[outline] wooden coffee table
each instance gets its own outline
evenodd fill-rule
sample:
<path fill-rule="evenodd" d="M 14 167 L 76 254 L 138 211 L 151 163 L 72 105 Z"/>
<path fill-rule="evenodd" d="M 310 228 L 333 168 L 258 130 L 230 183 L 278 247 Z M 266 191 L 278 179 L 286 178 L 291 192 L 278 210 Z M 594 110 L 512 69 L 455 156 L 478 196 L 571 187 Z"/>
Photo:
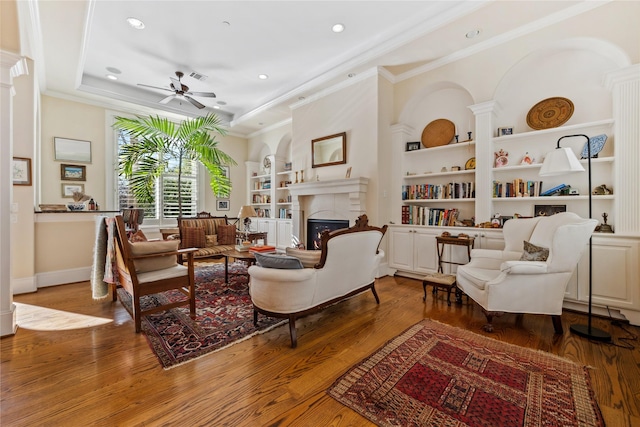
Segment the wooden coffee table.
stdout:
<path fill-rule="evenodd" d="M 250 266 L 256 263 L 255 257 L 252 252 L 246 251 L 241 252 L 236 250 L 231 250 L 222 253 L 225 259 L 225 283 L 228 283 L 228 266 L 229 258 L 231 258 L 245 262 Z"/>

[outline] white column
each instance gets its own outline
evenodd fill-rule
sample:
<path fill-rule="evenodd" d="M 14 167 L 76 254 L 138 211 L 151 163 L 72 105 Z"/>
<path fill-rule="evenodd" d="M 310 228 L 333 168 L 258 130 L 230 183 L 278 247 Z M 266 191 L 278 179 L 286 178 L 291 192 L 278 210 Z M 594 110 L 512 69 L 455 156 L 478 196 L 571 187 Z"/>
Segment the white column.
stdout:
<path fill-rule="evenodd" d="M 401 219 L 402 215 L 401 211 L 402 201 L 402 192 L 403 178 L 407 171 L 402 169 L 406 167 L 403 157 L 406 147 L 406 143 L 411 141 L 412 136 L 415 131 L 412 127 L 402 123 L 391 125 L 392 140 L 393 146 L 391 151 L 392 153 L 391 166 L 392 164 L 391 177 L 390 196 L 389 200 L 392 206 L 390 214 L 390 223 L 401 224 Z"/>
<path fill-rule="evenodd" d="M 493 178 L 492 170 L 494 157 L 492 140 L 494 135 L 493 124 L 495 115 L 499 109 L 497 102 L 492 101 L 482 103 L 473 105 L 468 107 L 475 114 L 475 138 L 476 144 L 475 149 L 476 165 L 475 180 L 476 184 L 475 199 L 475 221 L 478 223 L 489 221 L 493 214 L 492 186 Z"/>
<path fill-rule="evenodd" d="M 614 189 L 615 203 L 615 232 L 621 234 L 640 235 L 640 205 L 638 185 L 640 181 L 640 168 L 638 168 L 638 159 L 640 159 L 640 63 L 630 67 L 612 72 L 606 75 L 606 86 L 612 91 L 615 144 L 614 148 L 615 164 Z"/>
<path fill-rule="evenodd" d="M 13 86 L 13 78 L 26 73 L 27 68 L 25 59 L 10 52 L 0 51 L 0 110 L 3 114 L 0 114 L 0 336 L 4 336 L 14 334 L 17 327 L 16 323 L 15 308 L 13 302 L 11 281 L 12 277 L 11 270 L 11 224 L 12 182 L 13 125 L 13 97 L 15 93 Z"/>

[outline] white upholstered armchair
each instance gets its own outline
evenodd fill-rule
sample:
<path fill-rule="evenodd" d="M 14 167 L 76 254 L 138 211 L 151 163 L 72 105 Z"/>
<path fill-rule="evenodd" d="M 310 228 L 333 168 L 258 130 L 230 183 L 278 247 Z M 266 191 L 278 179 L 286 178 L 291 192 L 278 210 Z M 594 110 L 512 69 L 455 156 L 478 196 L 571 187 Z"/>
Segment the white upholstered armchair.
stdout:
<path fill-rule="evenodd" d="M 507 312 L 551 315 L 556 333 L 562 333 L 562 325 L 560 319 L 564 295 L 567 285 L 597 223 L 595 219 L 584 219 L 573 213 L 566 212 L 553 215 L 526 219 L 513 219 L 506 222 L 503 230 L 505 250 L 474 249 L 471 253 L 471 261 L 457 269 L 457 283 L 459 288 L 482 307 L 489 322 L 483 328 L 489 332 L 493 331 L 492 322 L 493 317 Z M 529 242 L 526 251 L 524 242 Z"/>
<path fill-rule="evenodd" d="M 247 269 L 250 276 L 250 293 L 254 307 L 254 322 L 258 321 L 258 312 L 273 317 L 289 318 L 291 346 L 296 348 L 297 342 L 295 324 L 296 318 L 320 309 L 370 288 L 378 304 L 379 300 L 374 284 L 380 261 L 384 258 L 384 252 L 378 248 L 386 229 L 386 225 L 381 228 L 369 226 L 367 216 L 362 214 L 353 227 L 332 232 L 324 231 L 321 237 L 321 251 L 318 263 L 314 267 L 297 269 L 267 268 L 255 265 Z"/>

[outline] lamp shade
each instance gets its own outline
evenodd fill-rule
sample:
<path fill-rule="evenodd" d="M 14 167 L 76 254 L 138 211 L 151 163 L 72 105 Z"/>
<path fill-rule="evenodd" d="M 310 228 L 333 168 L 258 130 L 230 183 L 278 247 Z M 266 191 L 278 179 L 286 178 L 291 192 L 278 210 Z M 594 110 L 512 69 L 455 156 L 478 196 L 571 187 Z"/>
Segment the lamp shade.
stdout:
<path fill-rule="evenodd" d="M 258 215 L 253 207 L 249 205 L 244 205 L 246 206 L 242 206 L 238 214 L 238 218 L 256 217 Z"/>
<path fill-rule="evenodd" d="M 567 147 L 562 148 L 557 148 L 546 155 L 542 166 L 539 173 L 540 176 L 550 176 L 566 174 L 566 173 L 581 172 L 585 171 L 584 167 L 581 164 L 572 150 Z"/>

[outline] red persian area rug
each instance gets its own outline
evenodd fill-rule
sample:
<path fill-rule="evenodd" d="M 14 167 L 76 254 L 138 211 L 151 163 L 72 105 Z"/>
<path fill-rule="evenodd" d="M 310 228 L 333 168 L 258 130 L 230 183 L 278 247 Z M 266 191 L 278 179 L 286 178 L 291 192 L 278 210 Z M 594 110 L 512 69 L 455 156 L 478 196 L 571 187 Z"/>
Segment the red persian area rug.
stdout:
<path fill-rule="evenodd" d="M 196 319 L 190 319 L 188 305 L 142 317 L 142 330 L 163 367 L 168 369 L 229 346 L 259 333 L 263 333 L 286 322 L 286 320 L 275 318 L 261 317 L 257 328 L 253 323 L 253 306 L 248 291 L 248 277 L 246 265 L 239 263 L 229 264 L 229 284 L 224 284 L 224 263 L 202 267 L 196 267 L 195 274 L 196 298 Z M 184 295 L 176 291 L 172 291 L 143 297 L 142 302 L 143 309 L 159 305 L 158 301 L 183 299 Z M 127 310 L 131 313 L 131 297 L 123 290 L 118 288 L 118 297 Z"/>
<path fill-rule="evenodd" d="M 423 320 L 389 342 L 338 379 L 328 391 L 329 395 L 380 426 L 482 426 L 486 427 L 543 426 L 605 426 L 592 390 L 587 368 L 554 355 L 505 343 L 470 332 L 429 320 Z"/>

